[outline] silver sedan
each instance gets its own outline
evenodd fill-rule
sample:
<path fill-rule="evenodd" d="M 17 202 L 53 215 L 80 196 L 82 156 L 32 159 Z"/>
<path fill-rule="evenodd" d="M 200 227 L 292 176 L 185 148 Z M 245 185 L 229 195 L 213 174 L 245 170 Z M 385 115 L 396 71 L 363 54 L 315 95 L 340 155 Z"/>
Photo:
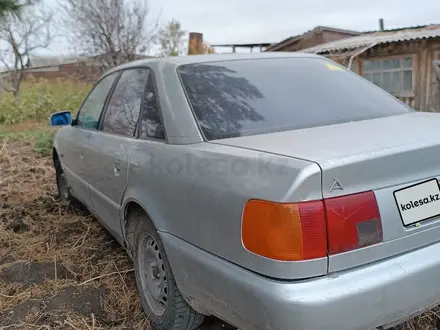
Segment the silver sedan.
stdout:
<path fill-rule="evenodd" d="M 440 191 L 438 181 L 440 174 L 440 115 L 415 112 L 389 94 L 357 75 L 322 57 L 296 53 L 264 53 L 260 54 L 193 56 L 136 61 L 110 70 L 96 84 L 74 118 L 66 110 L 51 116 L 52 124 L 65 126 L 58 131 L 53 148 L 53 157 L 60 196 L 66 200 L 75 198 L 85 204 L 124 247 L 133 260 L 138 288 L 144 311 L 156 330 L 196 330 L 206 315 L 214 315 L 240 328 L 249 330 L 366 329 L 391 325 L 440 302 Z"/>

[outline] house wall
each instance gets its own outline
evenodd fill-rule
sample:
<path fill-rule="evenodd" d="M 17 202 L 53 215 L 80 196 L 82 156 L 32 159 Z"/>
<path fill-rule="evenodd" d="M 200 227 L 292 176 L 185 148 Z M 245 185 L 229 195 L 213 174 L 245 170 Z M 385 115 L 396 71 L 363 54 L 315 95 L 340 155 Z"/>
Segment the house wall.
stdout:
<path fill-rule="evenodd" d="M 356 58 L 356 66 L 355 71 L 362 75 L 363 61 L 367 59 L 376 59 L 390 57 L 404 57 L 410 55 L 413 59 L 412 63 L 413 79 L 413 89 L 411 94 L 399 95 L 395 95 L 400 99 L 415 109 L 423 111 L 431 111 L 440 112 L 440 80 L 433 68 L 433 61 L 440 60 L 440 38 L 436 39 L 415 40 L 406 42 L 379 45 L 369 50 Z M 328 56 L 331 58 L 341 63 L 341 57 Z"/>

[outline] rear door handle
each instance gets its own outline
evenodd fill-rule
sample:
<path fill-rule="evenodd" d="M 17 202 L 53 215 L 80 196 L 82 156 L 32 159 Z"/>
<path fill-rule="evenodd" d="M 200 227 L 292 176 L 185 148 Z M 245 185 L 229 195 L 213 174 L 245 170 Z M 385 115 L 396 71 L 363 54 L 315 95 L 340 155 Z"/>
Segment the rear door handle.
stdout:
<path fill-rule="evenodd" d="M 121 171 L 121 165 L 120 161 L 114 161 L 114 174 L 115 176 L 119 176 Z"/>

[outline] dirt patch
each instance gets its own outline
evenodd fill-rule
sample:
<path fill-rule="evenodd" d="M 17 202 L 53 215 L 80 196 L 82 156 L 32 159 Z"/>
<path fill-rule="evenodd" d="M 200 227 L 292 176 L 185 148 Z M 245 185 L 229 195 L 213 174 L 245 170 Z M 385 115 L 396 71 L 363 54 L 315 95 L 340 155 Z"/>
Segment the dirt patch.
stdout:
<path fill-rule="evenodd" d="M 29 226 L 22 220 L 24 219 L 14 219 L 14 220 L 7 224 L 6 226 L 6 230 L 12 230 L 16 233 L 21 233 L 29 230 Z"/>
<path fill-rule="evenodd" d="M 38 284 L 41 284 L 49 280 L 63 280 L 72 279 L 73 275 L 61 264 L 58 264 L 54 262 L 31 262 L 33 261 L 25 263 L 19 262 L 0 268 L 0 280 L 10 283 L 18 283 L 22 284 L 26 287 Z"/>
<path fill-rule="evenodd" d="M 105 314 L 101 306 L 100 301 L 105 295 L 103 290 L 94 288 L 87 289 L 83 289 L 73 286 L 69 286 L 52 296 L 46 297 L 42 297 L 37 300 L 28 300 L 5 312 L 0 317 L 0 325 L 7 326 L 16 325 L 17 328 L 27 323 L 40 325 L 47 324 L 47 322 L 52 322 L 52 324 L 59 324 L 61 320 L 53 319 L 53 315 L 59 315 L 71 313 L 86 317 L 92 316 L 99 321 L 105 321 Z"/>

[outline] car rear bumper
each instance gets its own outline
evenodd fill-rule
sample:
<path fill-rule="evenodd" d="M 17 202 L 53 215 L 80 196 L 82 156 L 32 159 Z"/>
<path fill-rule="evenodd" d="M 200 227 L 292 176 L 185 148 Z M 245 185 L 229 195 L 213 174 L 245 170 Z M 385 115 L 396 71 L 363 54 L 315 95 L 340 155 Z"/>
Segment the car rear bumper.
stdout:
<path fill-rule="evenodd" d="M 418 313 L 437 304 L 440 300 L 440 243 L 436 244 L 380 262 L 348 271 L 303 281 L 277 281 L 260 276 L 199 249 L 169 234 L 160 233 L 179 288 L 183 294 L 194 308 L 202 312 L 210 312 L 235 325 L 242 329 L 281 330 L 298 329 L 336 329 L 341 330 L 368 329 L 391 324 Z"/>

